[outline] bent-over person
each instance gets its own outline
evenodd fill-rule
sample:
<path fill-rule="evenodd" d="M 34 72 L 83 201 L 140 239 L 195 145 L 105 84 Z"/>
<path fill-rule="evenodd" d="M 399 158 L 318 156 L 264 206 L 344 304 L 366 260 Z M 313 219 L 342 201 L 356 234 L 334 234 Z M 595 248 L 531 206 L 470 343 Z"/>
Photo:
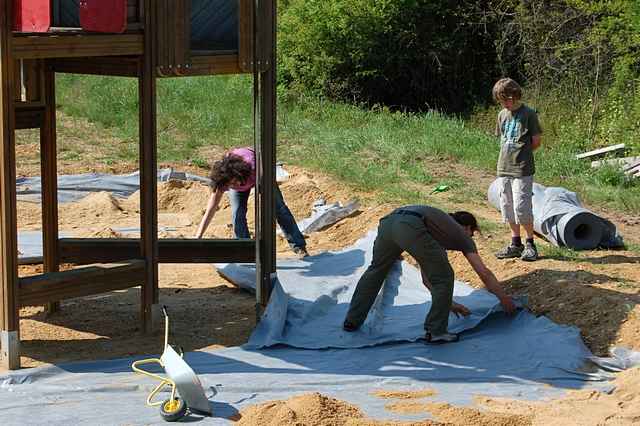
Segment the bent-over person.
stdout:
<path fill-rule="evenodd" d="M 457 315 L 470 315 L 469 309 L 463 305 L 453 302 L 454 272 L 449 262 L 446 250 L 461 251 L 484 284 L 486 288 L 498 298 L 505 312 L 511 315 L 516 309 L 512 298 L 505 293 L 495 276 L 485 265 L 471 237 L 479 230 L 475 217 L 470 213 L 462 211 L 448 214 L 436 208 L 425 205 L 412 205 L 398 208 L 380 220 L 377 236 L 374 243 L 372 261 L 368 268 L 361 277 L 354 292 L 343 327 L 347 331 L 355 331 L 363 324 L 388 273 L 394 263 L 404 251 L 408 252 L 419 264 L 424 285 L 428 288 L 432 296 L 432 303 L 424 324 L 426 333 L 425 338 L 428 343 L 444 343 L 457 341 L 459 335 L 448 333 L 448 320 L 450 311 Z"/>

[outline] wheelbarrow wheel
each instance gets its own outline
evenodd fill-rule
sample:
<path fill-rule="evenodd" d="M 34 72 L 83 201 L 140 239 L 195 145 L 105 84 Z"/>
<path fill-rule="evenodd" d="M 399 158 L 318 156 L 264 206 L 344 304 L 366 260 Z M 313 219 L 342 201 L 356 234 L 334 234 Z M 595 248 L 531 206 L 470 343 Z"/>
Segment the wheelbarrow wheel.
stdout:
<path fill-rule="evenodd" d="M 165 421 L 170 422 L 174 422 L 179 420 L 186 415 L 187 409 L 187 405 L 183 400 L 178 397 L 174 399 L 170 399 L 163 401 L 160 407 L 160 412 L 161 416 Z"/>

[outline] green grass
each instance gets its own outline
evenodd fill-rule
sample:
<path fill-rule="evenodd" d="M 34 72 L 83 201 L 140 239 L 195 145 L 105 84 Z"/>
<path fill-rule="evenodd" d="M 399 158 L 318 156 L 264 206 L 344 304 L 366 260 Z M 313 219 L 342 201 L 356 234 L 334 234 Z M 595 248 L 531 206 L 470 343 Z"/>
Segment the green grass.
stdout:
<path fill-rule="evenodd" d="M 540 254 L 545 258 L 550 258 L 558 260 L 567 261 L 579 261 L 582 259 L 583 255 L 579 252 L 566 247 L 560 247 L 549 245 L 539 245 Z"/>
<path fill-rule="evenodd" d="M 414 114 L 391 111 L 385 108 L 366 109 L 310 97 L 292 99 L 281 96 L 278 113 L 278 157 L 282 160 L 328 173 L 359 189 L 379 192 L 381 200 L 400 202 L 438 202 L 437 196 L 431 196 L 425 190 L 444 184 L 451 186 L 451 200 L 462 202 L 472 199 L 484 199 L 486 188 L 481 188 L 457 175 L 449 164 L 459 163 L 466 167 L 494 172 L 498 152 L 498 142 L 485 130 L 493 124 L 484 124 L 484 130 L 478 128 L 478 120 L 494 123 L 494 111 L 486 111 L 473 117 L 472 121 L 448 118 L 436 113 Z M 211 159 L 206 157 L 207 148 L 213 146 L 228 147 L 252 144 L 253 139 L 252 84 L 249 76 L 218 76 L 158 80 L 158 161 L 187 161 L 203 167 Z M 552 128 L 545 131 L 543 147 L 536 153 L 537 181 L 545 185 L 564 186 L 578 193 L 582 199 L 593 205 L 604 205 L 630 212 L 640 210 L 640 184 L 624 179 L 617 171 L 606 169 L 594 172 L 588 162 L 575 160 L 576 150 L 584 148 L 584 141 L 574 128 Z M 117 156 L 109 160 L 136 161 L 138 148 L 137 81 L 127 78 L 62 75 L 57 78 L 59 105 L 68 114 L 85 117 L 121 139 Z"/>

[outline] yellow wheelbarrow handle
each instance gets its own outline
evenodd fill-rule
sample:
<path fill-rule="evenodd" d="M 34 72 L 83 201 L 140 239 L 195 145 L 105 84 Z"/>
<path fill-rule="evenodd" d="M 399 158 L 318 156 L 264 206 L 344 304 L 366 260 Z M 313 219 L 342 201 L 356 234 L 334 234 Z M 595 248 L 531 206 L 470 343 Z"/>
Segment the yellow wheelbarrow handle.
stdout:
<path fill-rule="evenodd" d="M 139 360 L 132 363 L 132 368 L 134 372 L 141 374 L 160 380 L 160 384 L 155 387 L 149 395 L 146 402 L 148 406 L 156 406 L 162 404 L 162 401 L 158 401 L 154 402 L 152 401 L 157 394 L 165 385 L 169 385 L 172 387 L 170 400 L 173 401 L 176 399 L 176 385 L 174 381 L 169 378 L 141 369 L 139 366 L 154 363 L 160 365 L 163 369 L 164 367 L 160 359 L 154 358 L 147 359 Z"/>

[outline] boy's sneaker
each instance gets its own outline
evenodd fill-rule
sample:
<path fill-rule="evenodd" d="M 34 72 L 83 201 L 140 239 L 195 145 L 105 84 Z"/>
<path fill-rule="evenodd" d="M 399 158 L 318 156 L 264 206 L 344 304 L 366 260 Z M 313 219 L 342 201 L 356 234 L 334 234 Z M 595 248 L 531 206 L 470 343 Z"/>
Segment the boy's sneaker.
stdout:
<path fill-rule="evenodd" d="M 354 324 L 350 322 L 345 320 L 343 324 L 343 329 L 348 332 L 353 332 L 359 329 L 359 326 L 357 326 Z"/>
<path fill-rule="evenodd" d="M 459 340 L 459 336 L 457 334 L 447 333 L 437 335 L 433 335 L 427 331 L 425 338 L 427 344 L 442 344 L 456 342 Z"/>
<path fill-rule="evenodd" d="M 309 256 L 309 254 L 306 249 L 307 248 L 301 247 L 296 247 L 292 249 L 294 253 L 298 259 L 303 259 Z"/>
<path fill-rule="evenodd" d="M 521 259 L 525 261 L 534 261 L 538 259 L 538 253 L 535 244 L 530 243 L 526 243 L 521 255 Z"/>
<path fill-rule="evenodd" d="M 517 258 L 522 256 L 524 250 L 524 246 L 520 245 L 521 246 L 515 246 L 509 243 L 509 245 L 500 250 L 494 255 L 499 259 Z"/>

